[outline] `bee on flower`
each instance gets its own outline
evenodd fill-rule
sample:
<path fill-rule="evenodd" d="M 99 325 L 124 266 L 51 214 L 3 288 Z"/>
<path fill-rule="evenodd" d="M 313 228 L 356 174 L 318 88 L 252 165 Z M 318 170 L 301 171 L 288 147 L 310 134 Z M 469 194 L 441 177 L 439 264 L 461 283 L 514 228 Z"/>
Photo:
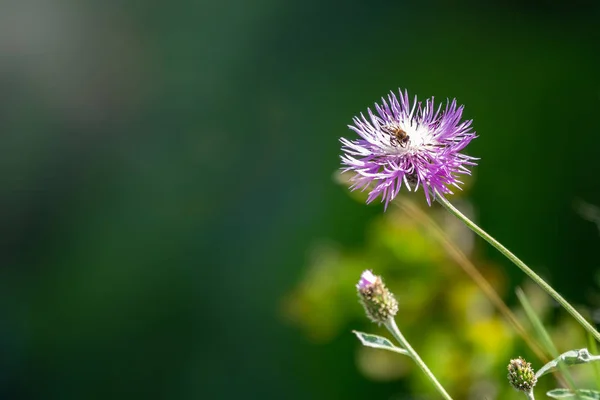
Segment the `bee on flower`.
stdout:
<path fill-rule="evenodd" d="M 464 106 L 458 106 L 455 99 L 435 107 L 434 98 L 426 100 L 424 105 L 415 98 L 411 104 L 407 91 L 399 91 L 399 96 L 392 92 L 379 104 L 375 104 L 376 113 L 368 109 L 368 119 L 362 113 L 353 119 L 353 124 L 348 127 L 358 134 L 359 138 L 352 140 L 341 138 L 343 172 L 353 172 L 351 190 L 370 190 L 367 203 L 371 202 L 380 196 L 386 207 L 398 195 L 403 183 L 410 192 L 422 186 L 429 206 L 437 194 L 452 194 L 450 186 L 460 187 L 461 181 L 457 178 L 461 174 L 470 174 L 468 167 L 476 165 L 476 158 L 460 153 L 477 135 L 471 128 L 472 120 L 461 121 Z"/>

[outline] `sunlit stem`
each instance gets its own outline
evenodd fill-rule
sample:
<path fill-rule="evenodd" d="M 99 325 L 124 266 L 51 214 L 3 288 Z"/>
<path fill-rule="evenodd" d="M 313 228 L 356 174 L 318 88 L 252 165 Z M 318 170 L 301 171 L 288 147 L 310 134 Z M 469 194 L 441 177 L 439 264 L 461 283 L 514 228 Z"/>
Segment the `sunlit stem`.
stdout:
<path fill-rule="evenodd" d="M 424 373 L 436 388 L 443 398 L 447 400 L 453 400 L 436 378 L 426 365 L 423 360 L 419 357 L 418 353 L 412 348 L 408 342 L 401 333 L 396 324 L 394 319 L 391 317 L 385 325 L 386 327 L 392 334 L 403 348 L 406 349 L 409 355 Z"/>
<path fill-rule="evenodd" d="M 528 400 L 535 400 L 533 392 L 533 388 L 531 391 L 527 392 L 525 392 L 525 394 Z"/>
<path fill-rule="evenodd" d="M 489 243 L 510 260 L 532 279 L 544 290 L 572 315 L 596 340 L 600 342 L 600 333 L 572 306 L 555 290 L 530 268 L 522 261 L 492 237 L 458 210 L 446 199 L 442 195 L 438 193 L 435 197 L 438 202 L 443 206 L 452 214 L 462 221 L 469 228 Z"/>
<path fill-rule="evenodd" d="M 448 254 L 471 278 L 488 298 L 492 304 L 496 306 L 541 361 L 545 363 L 551 359 L 534 339 L 530 335 L 493 287 L 471 261 L 448 236 L 440 226 L 430 216 L 407 197 L 402 196 L 398 196 L 396 204 L 403 209 L 406 213 L 424 226 L 431 234 L 444 248 Z"/>

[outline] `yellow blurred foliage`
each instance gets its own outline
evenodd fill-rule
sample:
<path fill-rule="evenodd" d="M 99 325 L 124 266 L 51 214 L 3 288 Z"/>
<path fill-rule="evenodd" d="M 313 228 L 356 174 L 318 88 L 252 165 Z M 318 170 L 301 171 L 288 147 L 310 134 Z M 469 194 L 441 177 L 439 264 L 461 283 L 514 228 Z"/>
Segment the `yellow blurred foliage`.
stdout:
<path fill-rule="evenodd" d="M 519 398 L 506 382 L 506 366 L 509 360 L 520 355 L 528 357 L 537 368 L 544 364 L 528 350 L 523 341 L 476 284 L 447 254 L 444 249 L 422 224 L 393 206 L 388 212 L 375 218 L 367 228 L 367 239 L 361 248 L 346 249 L 341 244 L 323 241 L 313 246 L 304 278 L 282 301 L 282 317 L 303 330 L 307 336 L 316 342 L 327 342 L 349 333 L 354 328 L 385 335 L 383 330 L 368 322 L 357 299 L 355 286 L 362 271 L 369 269 L 383 277 L 385 283 L 398 299 L 399 311 L 396 320 L 401 330 L 446 388 L 458 398 L 482 397 Z M 421 373 L 407 373 L 416 369 L 408 357 L 365 347 L 356 342 L 357 368 L 369 379 L 384 381 L 409 378 L 414 389 L 420 392 L 430 392 L 430 384 Z M 474 250 L 472 233 L 459 227 L 443 213 L 431 207 L 427 211 L 461 249 L 465 251 L 491 285 L 504 296 L 505 280 L 503 272 L 489 261 L 477 259 Z M 565 351 L 579 346 L 585 347 L 583 332 L 570 318 L 565 318 L 550 331 L 558 347 Z M 524 289 L 542 319 L 547 313 L 551 303 L 546 295 L 534 285 L 526 285 Z M 530 334 L 535 334 L 518 308 L 516 314 Z M 552 378 L 547 378 L 549 388 L 555 387 Z"/>

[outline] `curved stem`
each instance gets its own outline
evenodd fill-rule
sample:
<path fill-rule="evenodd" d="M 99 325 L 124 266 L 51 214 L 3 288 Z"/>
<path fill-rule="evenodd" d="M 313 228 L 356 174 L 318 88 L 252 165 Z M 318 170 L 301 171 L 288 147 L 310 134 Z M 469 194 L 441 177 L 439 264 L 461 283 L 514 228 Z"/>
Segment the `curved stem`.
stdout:
<path fill-rule="evenodd" d="M 406 349 L 410 356 L 433 384 L 444 399 L 449 400 L 453 400 L 436 378 L 426 365 L 423 360 L 419 357 L 418 353 L 412 348 L 408 342 L 401 333 L 396 324 L 394 319 L 391 317 L 385 325 L 386 327 L 392 334 L 400 344 L 400 345 Z"/>
<path fill-rule="evenodd" d="M 600 343 L 600 333 L 572 306 L 555 290 L 530 268 L 522 261 L 477 225 L 469 219 L 457 209 L 446 199 L 439 193 L 435 196 L 438 202 L 443 206 L 452 214 L 462 221 L 468 227 L 482 238 L 488 242 L 517 266 L 532 279 L 574 317 L 579 323 L 583 327 Z"/>

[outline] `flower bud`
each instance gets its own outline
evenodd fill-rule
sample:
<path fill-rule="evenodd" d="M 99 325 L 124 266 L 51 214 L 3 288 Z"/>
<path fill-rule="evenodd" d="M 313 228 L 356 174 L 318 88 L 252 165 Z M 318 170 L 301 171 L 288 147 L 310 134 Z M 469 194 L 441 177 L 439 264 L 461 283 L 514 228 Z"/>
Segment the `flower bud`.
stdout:
<path fill-rule="evenodd" d="M 519 357 L 519 358 L 511 360 L 508 366 L 508 379 L 512 387 L 519 391 L 530 392 L 536 384 L 537 380 L 533 369 L 530 363 L 526 362 L 523 358 Z"/>
<path fill-rule="evenodd" d="M 379 324 L 386 323 L 389 319 L 394 317 L 398 310 L 398 304 L 394 296 L 386 287 L 379 276 L 375 276 L 370 270 L 366 270 L 362 274 L 360 279 L 357 285 L 358 295 L 367 315 L 370 320 Z"/>

